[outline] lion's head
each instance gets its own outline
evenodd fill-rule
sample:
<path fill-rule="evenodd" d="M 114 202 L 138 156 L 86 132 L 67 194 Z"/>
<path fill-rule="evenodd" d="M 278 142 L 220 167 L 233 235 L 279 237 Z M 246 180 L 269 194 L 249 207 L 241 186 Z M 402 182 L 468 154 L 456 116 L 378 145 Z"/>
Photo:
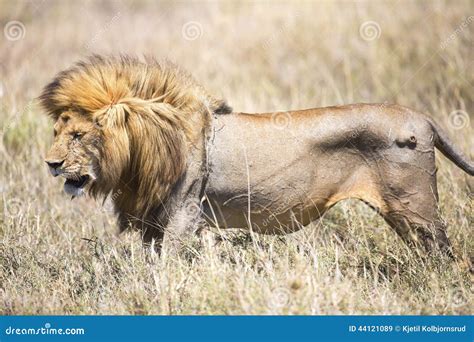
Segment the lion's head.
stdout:
<path fill-rule="evenodd" d="M 46 86 L 39 98 L 42 106 L 54 120 L 54 142 L 45 159 L 53 176 L 65 177 L 65 191 L 72 196 L 88 193 L 95 197 L 120 192 L 121 196 L 114 198 L 119 211 L 126 211 L 129 215 L 143 216 L 152 204 L 162 202 L 185 169 L 187 149 L 201 132 L 209 112 L 224 113 L 231 111 L 224 102 L 209 95 L 194 79 L 171 63 L 152 60 L 144 61 L 128 57 L 108 57 L 94 56 L 58 74 L 54 80 Z"/>
<path fill-rule="evenodd" d="M 100 147 L 103 138 L 100 131 L 89 119 L 74 111 L 69 110 L 60 114 L 54 125 L 54 142 L 45 159 L 53 176 L 61 176 L 66 178 L 64 188 L 67 193 L 75 197 L 83 194 L 87 189 L 91 189 L 99 176 L 101 168 L 100 161 L 103 160 Z"/>

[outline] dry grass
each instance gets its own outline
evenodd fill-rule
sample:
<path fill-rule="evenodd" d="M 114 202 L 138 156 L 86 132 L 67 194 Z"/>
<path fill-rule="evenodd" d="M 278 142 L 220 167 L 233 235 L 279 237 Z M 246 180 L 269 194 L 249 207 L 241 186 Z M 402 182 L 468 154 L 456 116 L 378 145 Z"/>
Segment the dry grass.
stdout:
<path fill-rule="evenodd" d="M 471 119 L 474 108 L 473 73 L 474 2 L 470 1 L 329 2 L 225 3 L 86 2 L 27 1 L 0 0 L 0 23 L 2 28 L 12 19 L 24 23 L 26 34 L 22 39 L 11 41 L 0 35 L 1 121 L 3 127 L 0 142 L 0 314 L 377 314 L 470 314 L 472 306 L 472 278 L 457 265 L 436 256 L 427 261 L 417 259 L 386 225 L 359 202 L 342 202 L 324 218 L 301 232 L 283 237 L 253 236 L 239 231 L 219 234 L 222 241 L 215 246 L 206 238 L 198 240 L 178 260 L 146 253 L 135 234 L 117 236 L 114 219 L 107 209 L 87 199 L 69 201 L 63 192 L 61 182 L 49 176 L 42 159 L 52 139 L 51 123 L 40 112 L 34 99 L 53 74 L 91 52 L 147 54 L 170 58 L 193 72 L 196 78 L 218 94 L 224 96 L 236 110 L 255 112 L 303 108 L 355 102 L 395 102 L 431 113 L 465 151 L 472 154 L 473 127 L 467 120 L 459 128 L 448 114 L 455 110 L 465 111 L 458 119 Z M 441 156 L 438 160 L 442 214 L 449 227 L 449 235 L 459 253 L 473 256 L 473 203 L 466 176 Z M 363 40 L 358 28 L 368 20 L 377 21 L 381 36 L 372 41 Z M 192 30 L 183 36 L 183 24 L 197 21 L 198 38 L 192 41 Z"/>

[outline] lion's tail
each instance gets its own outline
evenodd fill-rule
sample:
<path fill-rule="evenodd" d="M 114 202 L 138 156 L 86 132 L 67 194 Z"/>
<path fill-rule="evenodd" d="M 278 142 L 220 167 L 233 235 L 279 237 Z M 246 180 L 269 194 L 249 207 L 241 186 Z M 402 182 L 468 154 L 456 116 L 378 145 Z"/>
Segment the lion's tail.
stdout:
<path fill-rule="evenodd" d="M 443 129 L 434 122 L 433 120 L 429 119 L 431 125 L 435 134 L 435 147 L 439 150 L 449 159 L 456 165 L 460 168 L 467 173 L 472 176 L 474 175 L 474 163 L 457 148 Z"/>

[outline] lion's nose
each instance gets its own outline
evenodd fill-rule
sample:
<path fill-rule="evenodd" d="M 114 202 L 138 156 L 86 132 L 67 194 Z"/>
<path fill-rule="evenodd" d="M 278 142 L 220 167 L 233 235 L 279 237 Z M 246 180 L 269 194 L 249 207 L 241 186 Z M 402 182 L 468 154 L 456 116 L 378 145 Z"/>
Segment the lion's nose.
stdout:
<path fill-rule="evenodd" d="M 50 168 L 56 169 L 62 166 L 64 162 L 64 160 L 60 161 L 55 160 L 55 161 L 50 160 L 46 160 L 46 162 Z"/>

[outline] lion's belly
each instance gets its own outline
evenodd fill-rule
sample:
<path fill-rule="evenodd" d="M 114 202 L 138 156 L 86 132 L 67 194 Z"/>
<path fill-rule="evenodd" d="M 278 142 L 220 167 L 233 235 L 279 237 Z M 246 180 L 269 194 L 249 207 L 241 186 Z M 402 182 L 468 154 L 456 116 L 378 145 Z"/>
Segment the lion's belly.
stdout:
<path fill-rule="evenodd" d="M 284 234 L 298 230 L 320 217 L 323 212 L 327 209 L 324 202 L 318 208 L 314 205 L 310 208 L 303 209 L 298 205 L 294 207 L 286 208 L 284 212 L 274 211 L 269 208 L 266 210 L 256 210 L 255 206 L 251 206 L 250 210 L 244 205 L 222 205 L 220 201 L 216 197 L 210 196 L 210 203 L 208 201 L 204 206 L 204 211 L 206 215 L 207 222 L 212 226 L 216 226 L 220 228 L 236 228 L 251 229 L 255 232 L 266 234 Z M 280 204 L 286 207 L 287 203 Z"/>
<path fill-rule="evenodd" d="M 317 165 L 325 161 L 320 157 L 316 159 L 313 142 L 305 134 L 303 129 L 295 140 L 294 136 L 284 136 L 282 131 L 270 124 L 237 124 L 234 119 L 224 115 L 222 124 L 216 131 L 210 147 L 209 158 L 210 171 L 206 191 L 209 200 L 205 205 L 205 212 L 209 222 L 223 228 L 251 228 L 255 231 L 268 234 L 283 233 L 297 230 L 318 218 L 327 208 L 329 199 L 336 185 L 332 186 L 319 187 L 314 184 L 324 176 L 319 177 Z"/>

